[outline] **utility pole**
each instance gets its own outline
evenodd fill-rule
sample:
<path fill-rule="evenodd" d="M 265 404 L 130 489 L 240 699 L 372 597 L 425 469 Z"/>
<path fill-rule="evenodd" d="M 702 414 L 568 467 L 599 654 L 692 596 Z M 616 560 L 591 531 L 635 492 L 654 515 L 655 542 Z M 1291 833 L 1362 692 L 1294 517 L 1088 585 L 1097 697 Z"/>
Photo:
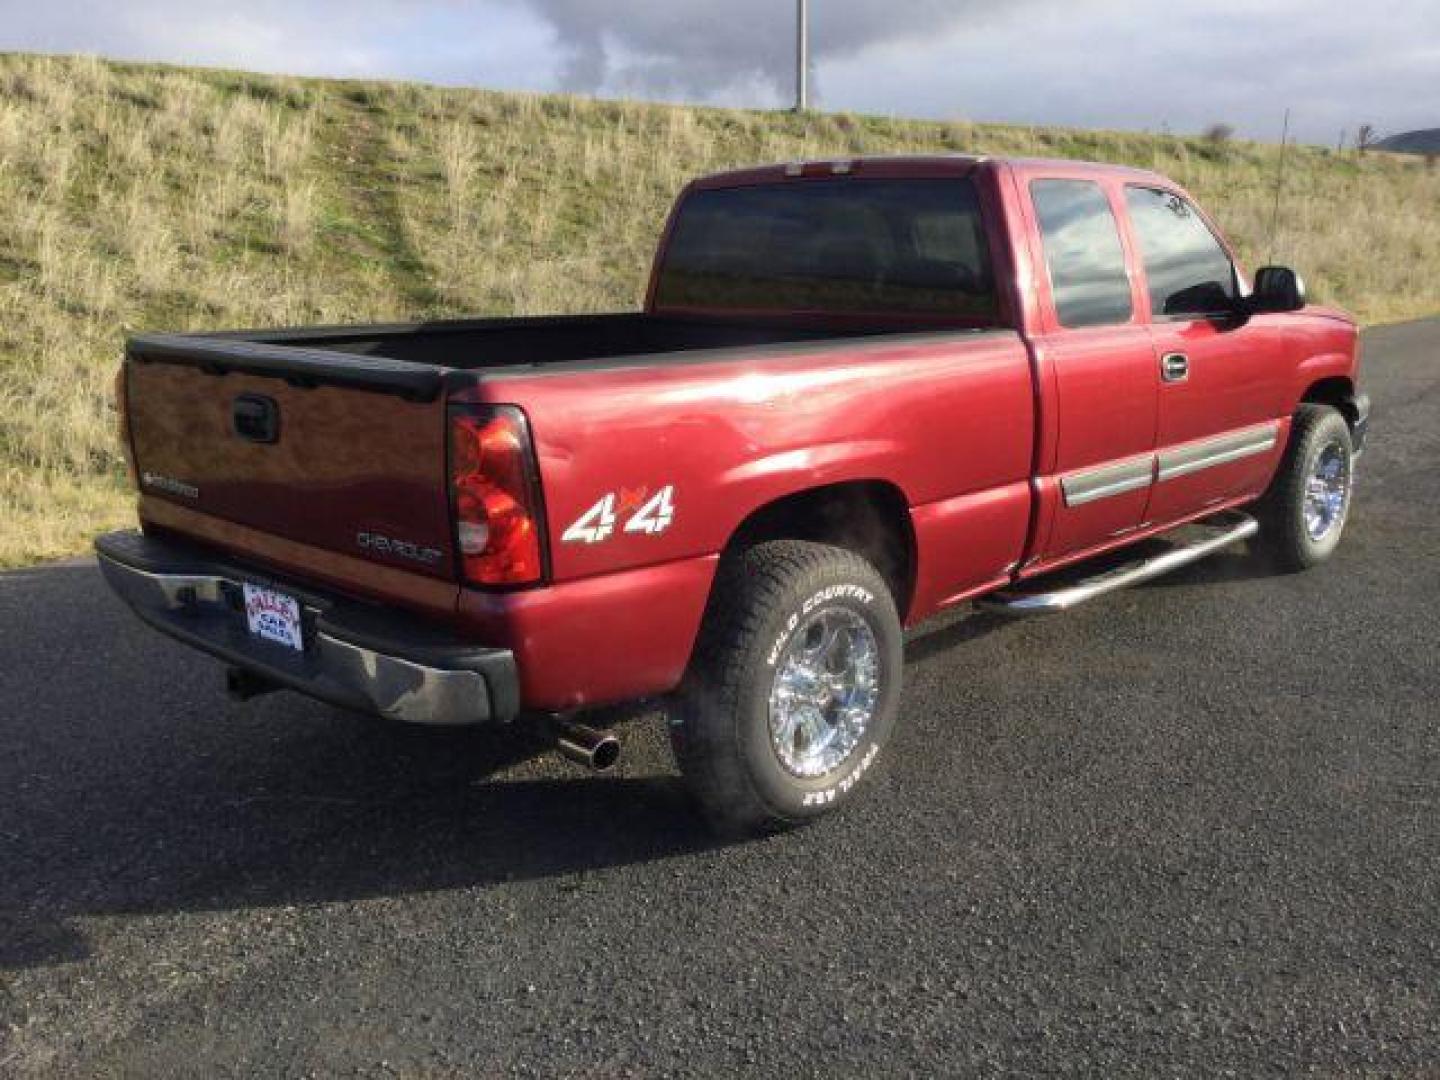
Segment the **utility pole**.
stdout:
<path fill-rule="evenodd" d="M 1288 145 L 1288 130 L 1291 112 L 1288 106 L 1285 110 L 1282 126 L 1282 134 L 1276 180 L 1274 202 L 1270 226 L 1268 262 L 1273 260 L 1280 219 L 1282 189 L 1285 177 L 1286 156 Z"/>
<path fill-rule="evenodd" d="M 808 32 L 808 0 L 797 0 L 796 100 L 795 109 L 802 114 L 809 108 L 808 74 Z"/>

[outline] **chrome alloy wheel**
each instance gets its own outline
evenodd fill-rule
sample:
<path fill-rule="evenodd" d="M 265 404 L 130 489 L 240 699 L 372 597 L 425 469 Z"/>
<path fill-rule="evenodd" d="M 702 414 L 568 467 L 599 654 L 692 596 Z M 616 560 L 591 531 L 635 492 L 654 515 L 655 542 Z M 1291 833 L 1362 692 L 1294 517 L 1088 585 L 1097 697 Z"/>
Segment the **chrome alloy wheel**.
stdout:
<path fill-rule="evenodd" d="M 1303 508 L 1306 530 L 1311 541 L 1319 541 L 1340 527 L 1345 517 L 1350 493 L 1351 465 L 1343 445 L 1336 439 L 1323 446 L 1306 481 Z"/>
<path fill-rule="evenodd" d="M 880 694 L 879 649 L 875 633 L 864 619 L 844 607 L 830 607 L 811 613 L 793 631 L 778 662 L 770 696 L 769 725 L 772 746 L 782 766 L 793 775 L 808 778 L 823 776 L 840 766 L 861 742 L 874 717 Z"/>

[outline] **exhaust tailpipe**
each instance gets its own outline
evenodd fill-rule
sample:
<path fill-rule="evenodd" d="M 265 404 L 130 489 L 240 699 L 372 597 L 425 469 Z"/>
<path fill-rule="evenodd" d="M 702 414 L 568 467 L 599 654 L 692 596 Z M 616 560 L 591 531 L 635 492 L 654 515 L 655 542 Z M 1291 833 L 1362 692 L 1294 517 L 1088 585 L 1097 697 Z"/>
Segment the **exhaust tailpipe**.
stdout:
<path fill-rule="evenodd" d="M 598 731 L 585 725 L 566 720 L 555 720 L 553 733 L 555 749 L 565 758 L 595 772 L 606 772 L 615 766 L 621 756 L 621 744 L 618 738 L 607 732 Z"/>

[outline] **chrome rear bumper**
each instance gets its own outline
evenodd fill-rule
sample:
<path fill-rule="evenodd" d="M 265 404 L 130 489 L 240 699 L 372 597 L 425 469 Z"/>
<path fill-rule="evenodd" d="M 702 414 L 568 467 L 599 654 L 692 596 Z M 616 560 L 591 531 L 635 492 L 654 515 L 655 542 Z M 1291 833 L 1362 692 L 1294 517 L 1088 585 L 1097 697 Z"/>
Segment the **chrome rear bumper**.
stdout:
<path fill-rule="evenodd" d="M 95 542 L 99 564 L 110 587 L 147 623 L 164 633 L 271 682 L 341 706 L 416 724 L 452 725 L 511 720 L 518 714 L 518 680 L 512 652 L 459 642 L 408 616 L 371 608 L 229 565 L 202 551 L 131 531 L 104 535 Z M 247 630 L 242 601 L 244 582 L 276 587 L 300 600 L 306 648 L 303 653 L 254 638 Z"/>

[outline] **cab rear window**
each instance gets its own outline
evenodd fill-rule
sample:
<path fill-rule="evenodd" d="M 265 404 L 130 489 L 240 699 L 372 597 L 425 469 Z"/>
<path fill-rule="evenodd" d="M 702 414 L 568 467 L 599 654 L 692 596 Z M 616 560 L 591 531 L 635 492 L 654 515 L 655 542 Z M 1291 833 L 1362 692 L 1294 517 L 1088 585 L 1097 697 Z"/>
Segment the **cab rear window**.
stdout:
<path fill-rule="evenodd" d="M 967 179 L 875 180 L 839 178 L 696 191 L 682 203 L 658 275 L 655 299 L 657 308 L 751 311 L 946 315 L 983 324 L 994 323 L 999 306 L 976 190 Z"/>

